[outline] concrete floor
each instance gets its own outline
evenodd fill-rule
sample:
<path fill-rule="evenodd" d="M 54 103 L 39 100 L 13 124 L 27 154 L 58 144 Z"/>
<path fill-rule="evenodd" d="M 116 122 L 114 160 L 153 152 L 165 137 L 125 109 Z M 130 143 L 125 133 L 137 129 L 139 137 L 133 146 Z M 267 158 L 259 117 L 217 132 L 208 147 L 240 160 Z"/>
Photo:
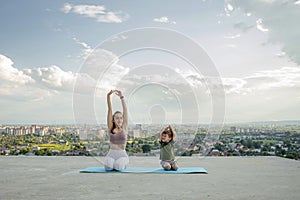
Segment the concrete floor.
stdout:
<path fill-rule="evenodd" d="M 87 199 L 172 199 L 213 199 L 211 200 L 230 199 L 270 199 L 274 200 L 291 199 L 300 200 L 300 162 L 298 161 L 276 157 L 208 157 L 204 158 L 188 157 L 181 157 L 178 161 L 179 165 L 183 167 L 202 167 L 208 170 L 208 174 L 138 174 L 116 173 L 100 173 L 96 174 L 84 173 L 79 173 L 80 170 L 88 166 L 102 166 L 103 157 L 99 158 L 91 157 L 30 157 L 25 156 L 9 157 L 2 156 L 0 159 L 1 176 L 0 174 L 0 200 L 15 199 Z M 159 162 L 157 157 L 130 157 L 130 163 L 129 167 L 159 167 Z"/>

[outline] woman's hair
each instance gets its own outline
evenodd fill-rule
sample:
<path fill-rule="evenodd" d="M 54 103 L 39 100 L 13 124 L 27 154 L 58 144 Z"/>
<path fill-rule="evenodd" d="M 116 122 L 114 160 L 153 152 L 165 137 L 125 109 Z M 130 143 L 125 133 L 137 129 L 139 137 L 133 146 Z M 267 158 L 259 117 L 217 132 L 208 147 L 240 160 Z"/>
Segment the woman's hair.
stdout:
<path fill-rule="evenodd" d="M 116 127 L 114 120 L 115 115 L 119 113 L 122 114 L 122 112 L 118 111 L 116 111 L 112 116 L 112 118 L 113 126 L 111 131 L 113 131 Z"/>
<path fill-rule="evenodd" d="M 172 130 L 168 128 L 169 129 L 165 129 L 162 133 L 162 134 L 166 134 L 171 138 L 173 138 L 173 134 Z"/>

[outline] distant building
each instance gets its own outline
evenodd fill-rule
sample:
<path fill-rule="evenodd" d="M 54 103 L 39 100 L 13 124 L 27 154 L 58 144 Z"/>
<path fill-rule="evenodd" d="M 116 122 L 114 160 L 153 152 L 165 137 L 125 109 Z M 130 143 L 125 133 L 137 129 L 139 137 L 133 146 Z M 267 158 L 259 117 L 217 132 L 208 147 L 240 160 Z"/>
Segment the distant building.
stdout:
<path fill-rule="evenodd" d="M 100 138 L 104 138 L 105 136 L 105 131 L 106 130 L 103 129 L 99 130 L 99 136 Z"/>
<path fill-rule="evenodd" d="M 135 129 L 140 130 L 141 132 L 142 128 L 142 124 L 136 124 L 135 127 Z"/>
<path fill-rule="evenodd" d="M 140 136 L 140 130 L 138 129 L 134 129 L 133 132 L 133 137 L 135 138 L 139 138 Z"/>
<path fill-rule="evenodd" d="M 88 138 L 88 133 L 87 129 L 78 129 L 77 132 L 78 136 L 79 134 L 80 139 L 85 140 L 89 139 Z"/>
<path fill-rule="evenodd" d="M 235 126 L 231 126 L 233 127 L 230 127 L 230 131 L 234 133 L 235 133 L 237 132 L 237 128 Z"/>
<path fill-rule="evenodd" d="M 30 133 L 33 134 L 36 132 L 36 125 L 31 125 L 30 129 Z"/>
<path fill-rule="evenodd" d="M 210 154 L 212 156 L 220 156 L 220 151 L 216 149 L 213 149 Z"/>
<path fill-rule="evenodd" d="M 20 135 L 22 135 L 26 134 L 26 130 L 24 126 L 21 126 L 20 129 Z"/>
<path fill-rule="evenodd" d="M 39 146 L 33 146 L 32 149 L 33 151 L 37 151 L 41 149 L 40 148 Z"/>
<path fill-rule="evenodd" d="M 0 134 L 4 133 L 8 133 L 6 131 L 6 128 L 0 128 Z"/>

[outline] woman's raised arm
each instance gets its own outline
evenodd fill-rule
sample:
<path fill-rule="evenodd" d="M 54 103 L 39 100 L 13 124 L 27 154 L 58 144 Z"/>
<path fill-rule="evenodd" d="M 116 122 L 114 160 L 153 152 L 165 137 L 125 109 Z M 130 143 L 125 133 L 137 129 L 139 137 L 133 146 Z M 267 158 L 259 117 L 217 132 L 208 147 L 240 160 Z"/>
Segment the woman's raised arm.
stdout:
<path fill-rule="evenodd" d="M 107 97 L 107 104 L 108 108 L 107 119 L 108 133 L 112 131 L 113 126 L 112 111 L 111 99 L 110 98 L 111 94 L 115 91 L 111 90 L 112 91 L 108 92 Z"/>
<path fill-rule="evenodd" d="M 116 93 L 120 98 L 122 104 L 123 112 L 123 123 L 122 125 L 125 130 L 127 130 L 128 126 L 128 115 L 127 106 L 123 95 L 121 91 L 120 90 L 116 90 Z"/>

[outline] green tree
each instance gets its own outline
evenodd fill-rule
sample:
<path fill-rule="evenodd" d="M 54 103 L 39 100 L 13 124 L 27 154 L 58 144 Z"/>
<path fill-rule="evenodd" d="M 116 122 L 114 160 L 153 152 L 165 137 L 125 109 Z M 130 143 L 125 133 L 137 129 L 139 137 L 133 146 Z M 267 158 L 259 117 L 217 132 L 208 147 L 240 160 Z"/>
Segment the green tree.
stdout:
<path fill-rule="evenodd" d="M 261 142 L 257 141 L 254 141 L 253 144 L 254 148 L 257 149 L 261 148 Z"/>
<path fill-rule="evenodd" d="M 249 148 L 253 148 L 254 144 L 253 146 L 253 143 L 251 139 L 247 139 L 246 144 L 247 147 Z"/>
<path fill-rule="evenodd" d="M 291 151 L 287 153 L 286 158 L 294 159 L 298 159 L 299 158 L 297 152 L 293 151 Z"/>
<path fill-rule="evenodd" d="M 151 146 L 147 144 L 146 144 L 142 146 L 142 149 L 143 153 L 149 153 L 151 150 Z"/>

